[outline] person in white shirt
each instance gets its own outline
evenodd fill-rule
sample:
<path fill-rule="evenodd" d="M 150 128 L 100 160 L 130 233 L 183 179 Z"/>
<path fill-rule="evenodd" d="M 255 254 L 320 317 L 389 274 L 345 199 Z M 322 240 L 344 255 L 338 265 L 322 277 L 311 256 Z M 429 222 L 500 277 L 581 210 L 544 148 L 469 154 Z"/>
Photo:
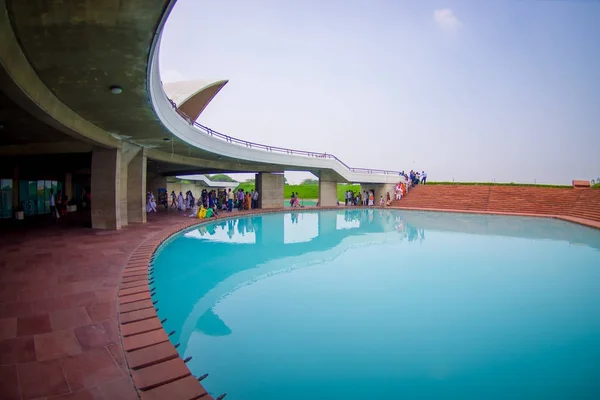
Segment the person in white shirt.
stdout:
<path fill-rule="evenodd" d="M 252 194 L 252 209 L 257 209 L 258 207 L 258 202 L 259 194 L 257 190 L 254 190 Z"/>
<path fill-rule="evenodd" d="M 421 182 L 422 184 L 426 184 L 427 175 L 424 170 L 423 172 L 422 170 L 421 177 Z"/>
<path fill-rule="evenodd" d="M 178 196 L 178 210 L 181 211 L 183 210 L 184 204 L 184 199 L 181 191 Z"/>
<path fill-rule="evenodd" d="M 156 208 L 156 204 L 154 196 L 151 192 L 148 192 L 147 197 L 147 205 L 146 210 L 148 213 L 154 211 L 152 212 L 157 212 Z"/>
<path fill-rule="evenodd" d="M 59 217 L 59 215 L 56 207 L 55 198 L 54 194 L 53 189 L 50 189 L 50 196 L 49 200 L 50 204 L 50 210 L 52 217 L 53 218 L 58 219 Z"/>

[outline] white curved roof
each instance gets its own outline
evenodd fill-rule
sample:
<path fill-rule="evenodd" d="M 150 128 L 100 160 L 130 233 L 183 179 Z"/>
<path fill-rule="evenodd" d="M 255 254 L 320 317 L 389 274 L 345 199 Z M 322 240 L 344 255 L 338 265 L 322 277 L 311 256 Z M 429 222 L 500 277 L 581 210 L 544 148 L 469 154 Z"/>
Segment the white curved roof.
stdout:
<path fill-rule="evenodd" d="M 224 86 L 228 81 L 217 81 L 207 85 L 210 81 L 178 82 L 163 85 L 160 79 L 158 56 L 160 49 L 160 36 L 152 50 L 148 79 L 148 86 L 151 102 L 157 116 L 167 130 L 181 140 L 190 145 L 208 152 L 235 160 L 280 166 L 284 169 L 298 171 L 314 171 L 325 172 L 338 182 L 375 183 L 398 183 L 398 173 L 388 174 L 370 173 L 369 170 L 355 171 L 336 159 L 291 154 L 261 150 L 248 145 L 239 145 L 205 134 L 197 128 L 184 120 L 173 108 L 169 103 L 167 96 L 177 104 L 181 112 L 180 104 L 184 104 L 195 96 L 193 88 L 200 91 L 212 88 L 219 82 Z M 190 114 L 185 113 L 193 119 Z"/>
<path fill-rule="evenodd" d="M 203 79 L 199 80 L 193 80 L 164 83 L 163 88 L 168 98 L 172 100 L 180 111 L 181 111 L 193 120 L 196 120 L 214 97 L 228 82 L 228 80 L 214 80 Z"/>

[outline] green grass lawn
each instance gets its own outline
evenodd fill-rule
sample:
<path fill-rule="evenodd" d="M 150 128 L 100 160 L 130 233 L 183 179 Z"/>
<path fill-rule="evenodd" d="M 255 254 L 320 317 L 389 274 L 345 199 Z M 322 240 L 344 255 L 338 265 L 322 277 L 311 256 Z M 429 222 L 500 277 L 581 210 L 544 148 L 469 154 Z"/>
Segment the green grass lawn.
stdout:
<path fill-rule="evenodd" d="M 319 193 L 318 184 L 302 184 L 298 185 L 284 185 L 284 199 L 290 199 L 292 192 L 297 193 L 301 199 L 319 199 Z M 357 193 L 360 189 L 360 185 L 342 184 L 337 186 L 337 196 L 339 201 L 344 201 L 344 195 L 347 190 L 352 190 Z M 250 191 L 256 186 L 251 182 L 240 183 L 237 189 L 242 189 L 245 191 Z"/>
<path fill-rule="evenodd" d="M 470 185 L 493 186 L 510 186 L 533 187 L 556 188 L 573 188 L 569 185 L 556 185 L 534 184 L 506 183 L 480 182 L 427 182 L 427 185 Z M 318 184 L 302 184 L 298 185 L 284 185 L 284 198 L 289 199 L 292 192 L 298 193 L 301 199 L 313 199 L 315 200 L 319 198 Z M 345 197 L 345 191 L 350 190 L 356 192 L 360 191 L 360 185 L 346 184 L 339 184 L 337 187 L 337 199 L 343 202 Z M 244 182 L 237 187 L 247 191 L 252 190 L 256 185 L 252 182 Z M 595 185 L 594 188 L 600 188 L 600 185 Z"/>

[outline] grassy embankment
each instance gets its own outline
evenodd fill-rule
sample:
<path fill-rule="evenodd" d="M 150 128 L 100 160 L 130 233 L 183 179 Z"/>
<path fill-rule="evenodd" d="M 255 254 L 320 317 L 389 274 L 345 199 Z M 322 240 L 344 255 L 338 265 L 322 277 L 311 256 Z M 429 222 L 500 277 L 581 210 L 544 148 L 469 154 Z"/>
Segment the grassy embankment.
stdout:
<path fill-rule="evenodd" d="M 298 193 L 301 199 L 319 199 L 319 193 L 318 184 L 302 184 L 298 185 L 284 185 L 284 198 L 289 199 L 292 193 Z M 344 201 L 344 195 L 347 190 L 352 190 L 357 193 L 360 189 L 360 185 L 345 185 L 337 185 L 337 196 L 340 201 Z M 256 185 L 252 182 L 240 183 L 236 190 L 241 188 L 246 191 L 252 190 Z"/>
<path fill-rule="evenodd" d="M 477 185 L 482 186 L 505 186 L 528 187 L 553 188 L 563 188 L 561 189 L 570 188 L 574 188 L 570 185 L 559 185 L 537 184 L 511 183 L 505 183 L 483 182 L 429 182 L 428 180 L 427 185 L 468 185 L 473 186 Z"/>

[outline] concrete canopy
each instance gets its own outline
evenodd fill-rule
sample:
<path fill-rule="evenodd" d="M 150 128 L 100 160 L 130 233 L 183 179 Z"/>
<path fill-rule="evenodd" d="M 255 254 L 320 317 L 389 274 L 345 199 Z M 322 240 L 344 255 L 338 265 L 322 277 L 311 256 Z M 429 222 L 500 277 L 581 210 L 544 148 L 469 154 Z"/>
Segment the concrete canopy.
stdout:
<path fill-rule="evenodd" d="M 265 172 L 280 171 L 306 171 L 333 182 L 387 182 L 394 180 L 393 175 L 377 175 L 370 172 L 354 172 L 339 160 L 297 150 L 271 151 L 275 147 L 244 142 L 222 135 L 216 138 L 213 131 L 203 132 L 188 124 L 169 105 L 158 71 L 158 51 L 162 29 L 175 0 L 130 0 L 108 1 L 60 0 L 0 0 L 0 67 L 27 100 L 30 114 L 45 113 L 40 119 L 79 140 L 98 146 L 110 148 L 123 147 L 126 142 L 149 149 L 148 158 L 169 163 L 185 164 L 193 167 L 185 173 L 205 173 L 209 164 L 216 170 Z M 227 81 L 218 81 L 197 92 L 193 92 L 181 105 L 189 103 L 191 116 L 202 110 Z M 117 86 L 120 90 L 115 93 L 110 89 Z"/>
<path fill-rule="evenodd" d="M 195 121 L 216 95 L 228 82 L 228 80 L 219 80 L 215 81 L 203 80 L 195 80 L 191 81 L 184 81 L 164 83 L 163 87 L 167 97 L 175 103 L 180 111 Z"/>
<path fill-rule="evenodd" d="M 185 160 L 193 160 L 191 166 L 204 165 L 203 160 L 230 164 L 235 171 L 239 163 L 237 158 L 223 157 L 193 146 L 174 136 L 158 119 L 148 96 L 147 81 L 151 49 L 171 8 L 176 2 L 172 0 L 121 0 L 116 2 L 69 0 L 0 0 L 0 69 L 7 79 L 0 79 L 0 88 L 5 93 L 5 82 L 17 88 L 20 96 L 28 101 L 28 105 L 18 104 L 31 114 L 48 123 L 52 122 L 60 130 L 74 138 L 94 145 L 112 148 L 120 147 L 123 140 L 154 150 L 152 154 L 163 160 L 178 156 Z M 209 82 L 199 93 L 189 99 L 191 105 L 199 101 L 203 107 L 191 107 L 196 110 L 203 109 L 227 81 Z M 123 93 L 116 95 L 111 93 L 110 86 L 119 86 Z M 28 144 L 41 145 L 41 136 L 39 141 L 34 137 Z M 10 152 L 24 151 L 24 146 Z M 262 169 L 260 163 L 251 170 Z M 17 97 L 11 93 L 12 100 Z"/>

